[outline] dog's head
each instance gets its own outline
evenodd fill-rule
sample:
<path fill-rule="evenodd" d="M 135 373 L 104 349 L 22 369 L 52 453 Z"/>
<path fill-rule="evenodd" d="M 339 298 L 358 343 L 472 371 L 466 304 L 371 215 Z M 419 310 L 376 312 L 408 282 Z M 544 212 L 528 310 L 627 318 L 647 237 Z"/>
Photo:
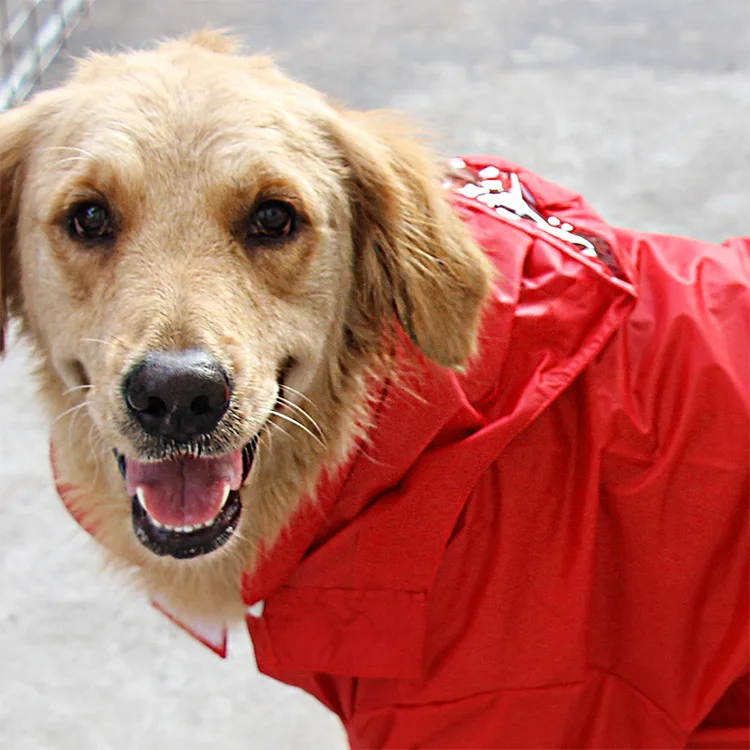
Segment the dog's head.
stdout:
<path fill-rule="evenodd" d="M 146 52 L 90 57 L 67 85 L 0 116 L 0 153 L 2 308 L 17 318 L 39 356 L 41 391 L 51 414 L 57 462 L 63 478 L 83 489 L 79 502 L 115 555 L 137 565 L 151 584 L 216 591 L 236 591 L 238 569 L 251 562 L 259 543 L 276 533 L 325 464 L 344 459 L 365 409 L 367 378 L 388 360 L 396 330 L 402 328 L 428 357 L 448 367 L 461 367 L 474 351 L 480 309 L 489 288 L 489 266 L 443 198 L 438 170 L 430 154 L 383 115 L 350 113 L 281 74 L 266 58 L 235 56 L 227 39 L 205 33 Z"/>

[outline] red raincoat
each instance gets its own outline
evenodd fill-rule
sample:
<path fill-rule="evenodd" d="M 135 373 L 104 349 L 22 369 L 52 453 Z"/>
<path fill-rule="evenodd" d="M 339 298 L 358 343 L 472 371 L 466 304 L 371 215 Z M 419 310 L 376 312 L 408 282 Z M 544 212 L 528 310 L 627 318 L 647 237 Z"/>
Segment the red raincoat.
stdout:
<path fill-rule="evenodd" d="M 384 389 L 370 441 L 340 474 L 320 482 L 318 509 L 305 505 L 255 575 L 242 582 L 250 629 L 260 671 L 310 692 L 342 718 L 353 748 L 595 748 L 748 747 L 749 580 L 748 515 L 750 364 L 750 240 L 734 240 L 722 245 L 616 229 L 606 224 L 580 197 L 498 158 L 470 157 L 452 189 L 453 201 L 501 273 L 482 328 L 481 355 L 461 377 L 418 356 L 421 401 L 393 385 Z"/>

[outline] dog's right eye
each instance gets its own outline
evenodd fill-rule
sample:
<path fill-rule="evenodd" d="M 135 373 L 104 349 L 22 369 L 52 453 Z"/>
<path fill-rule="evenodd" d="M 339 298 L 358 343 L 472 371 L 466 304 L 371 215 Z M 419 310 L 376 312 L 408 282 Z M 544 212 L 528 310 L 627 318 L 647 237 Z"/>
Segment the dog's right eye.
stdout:
<path fill-rule="evenodd" d="M 247 236 L 249 240 L 280 240 L 293 234 L 296 228 L 297 217 L 293 207 L 285 201 L 272 199 L 261 202 L 252 213 L 247 229 Z"/>
<path fill-rule="evenodd" d="M 74 239 L 89 241 L 103 241 L 108 240 L 113 236 L 114 228 L 109 210 L 105 205 L 92 201 L 88 201 L 75 205 L 69 215 L 69 232 Z"/>

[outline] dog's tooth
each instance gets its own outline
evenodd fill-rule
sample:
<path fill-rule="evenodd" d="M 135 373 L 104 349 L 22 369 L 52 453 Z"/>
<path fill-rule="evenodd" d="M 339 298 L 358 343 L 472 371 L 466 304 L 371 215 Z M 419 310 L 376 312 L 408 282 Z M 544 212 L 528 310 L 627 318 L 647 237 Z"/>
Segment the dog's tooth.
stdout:
<path fill-rule="evenodd" d="M 222 500 L 220 505 L 220 509 L 223 508 L 227 501 L 231 490 L 229 483 L 225 483 L 224 487 Z"/>
<path fill-rule="evenodd" d="M 169 526 L 165 528 L 176 533 L 180 533 L 182 534 L 189 533 L 195 530 L 198 527 L 191 525 L 181 525 L 177 526 Z"/>
<path fill-rule="evenodd" d="M 151 516 L 151 521 L 155 527 L 162 529 L 169 529 L 169 527 L 163 524 L 157 520 L 152 517 Z"/>
<path fill-rule="evenodd" d="M 142 486 L 138 486 L 136 489 L 136 496 L 141 506 L 144 510 L 148 512 L 146 505 L 145 492 Z"/>

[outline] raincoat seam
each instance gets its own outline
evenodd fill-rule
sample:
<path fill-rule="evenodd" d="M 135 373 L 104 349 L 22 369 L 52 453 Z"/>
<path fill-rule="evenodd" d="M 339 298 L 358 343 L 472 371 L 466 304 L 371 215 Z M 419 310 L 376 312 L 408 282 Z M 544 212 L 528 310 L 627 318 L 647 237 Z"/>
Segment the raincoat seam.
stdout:
<path fill-rule="evenodd" d="M 627 679 L 615 672 L 611 670 L 599 667 L 589 667 L 590 671 L 595 671 L 612 677 L 616 679 L 660 712 L 663 716 L 675 729 L 683 734 L 686 741 L 690 734 L 690 731 L 682 726 L 674 716 L 656 701 Z"/>
<path fill-rule="evenodd" d="M 588 681 L 586 678 L 579 680 L 567 681 L 556 683 L 514 688 L 510 687 L 504 687 L 470 693 L 455 699 L 449 700 L 428 701 L 424 703 L 403 703 L 391 704 L 390 709 L 417 709 L 427 707 L 436 707 L 456 705 L 469 700 L 486 697 L 515 694 L 520 694 L 528 692 L 552 691 L 566 688 L 585 687 Z M 589 666 L 588 673 L 595 673 L 614 678 L 659 712 L 674 730 L 683 735 L 685 740 L 690 736 L 690 731 L 681 726 L 679 722 L 665 709 L 641 690 L 619 674 L 607 669 Z"/>

